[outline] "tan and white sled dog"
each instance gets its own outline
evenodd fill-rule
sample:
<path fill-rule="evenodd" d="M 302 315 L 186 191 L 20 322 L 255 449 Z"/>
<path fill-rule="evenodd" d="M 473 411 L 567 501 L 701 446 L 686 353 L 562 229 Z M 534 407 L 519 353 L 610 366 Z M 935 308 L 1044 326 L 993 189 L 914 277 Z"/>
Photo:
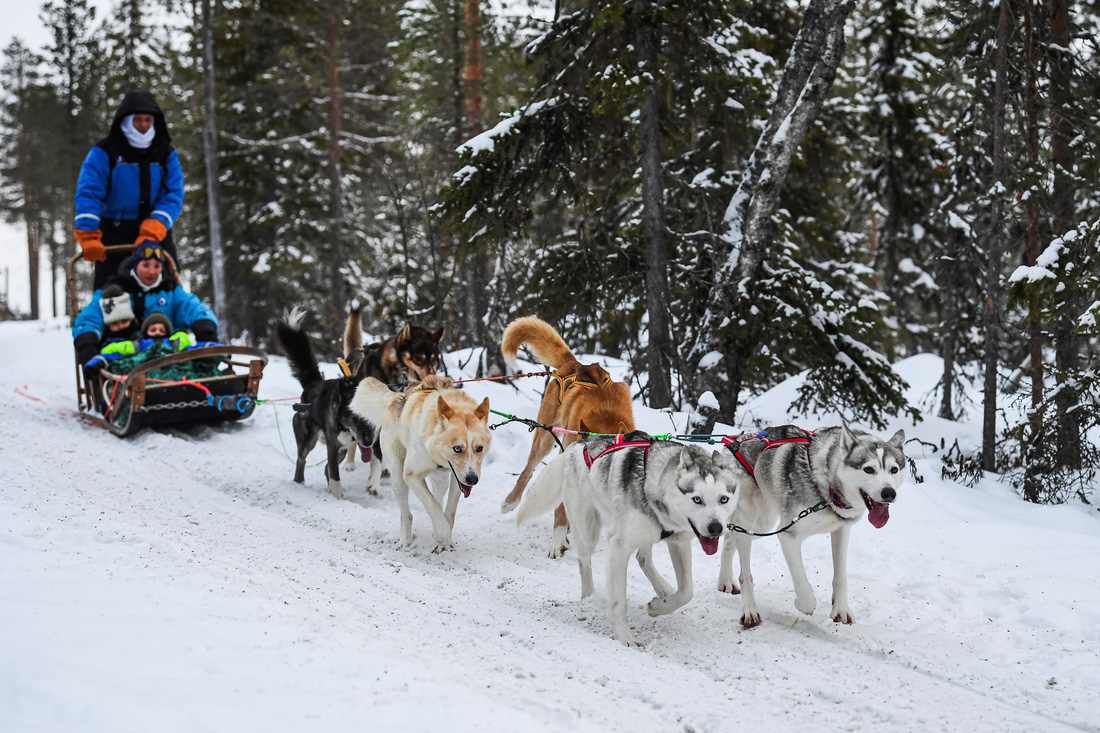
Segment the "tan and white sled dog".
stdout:
<path fill-rule="evenodd" d="M 381 444 L 384 463 L 389 470 L 401 513 L 401 543 L 407 547 L 412 542 L 412 518 L 408 497 L 410 489 L 423 504 L 432 521 L 436 552 L 453 549 L 452 531 L 460 493 L 467 498 L 480 477 L 482 462 L 490 447 L 491 435 L 488 427 L 489 399 L 484 399 L 479 405 L 465 392 L 453 388 L 452 379 L 430 376 L 404 393 L 395 393 L 380 381 L 369 377 L 363 380 L 350 404 L 351 410 L 382 427 Z M 436 496 L 428 485 L 429 476 L 440 495 Z M 445 508 L 441 507 L 443 487 L 447 487 Z"/>
<path fill-rule="evenodd" d="M 576 431 L 581 429 L 582 421 L 587 431 L 606 434 L 623 434 L 635 430 L 629 386 L 613 381 L 607 371 L 598 364 L 580 364 L 554 328 L 537 317 L 525 317 L 514 320 L 503 332 L 502 353 L 511 370 L 516 372 L 516 356 L 521 346 L 527 344 L 539 361 L 553 368 L 555 372 L 544 393 L 537 419 L 540 424 L 557 426 Z M 510 512 L 518 505 L 536 467 L 555 446 L 554 438 L 547 430 L 535 430 L 527 463 L 520 475 L 515 486 L 502 503 L 502 513 Z M 549 554 L 553 558 L 559 558 L 567 549 L 567 518 L 564 506 L 559 506 L 555 514 L 553 538 Z M 564 448 L 578 440 L 578 435 L 565 435 L 562 440 Z"/>

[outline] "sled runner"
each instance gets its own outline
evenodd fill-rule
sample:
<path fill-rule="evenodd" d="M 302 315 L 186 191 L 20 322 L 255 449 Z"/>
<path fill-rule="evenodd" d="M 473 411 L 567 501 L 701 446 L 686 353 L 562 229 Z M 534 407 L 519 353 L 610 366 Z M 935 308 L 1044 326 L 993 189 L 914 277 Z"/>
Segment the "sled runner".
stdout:
<path fill-rule="evenodd" d="M 88 381 L 74 351 L 78 406 L 82 418 L 87 419 L 96 411 L 97 401 L 106 407 L 102 419 L 91 418 L 119 437 L 128 436 L 147 426 L 244 419 L 254 412 L 260 381 L 268 357 L 263 350 L 248 346 L 218 345 L 184 350 L 144 361 L 123 374 L 112 373 L 113 362 L 100 369 L 102 395 L 95 395 L 96 385 Z M 67 283 L 70 298 L 71 326 L 81 309 L 77 299 L 74 265 L 83 258 L 78 253 L 68 262 Z M 202 373 L 210 375 L 193 378 L 175 373 L 201 363 L 205 368 Z M 130 251 L 131 245 L 107 246 L 107 252 Z M 174 261 L 166 252 L 164 257 L 173 274 L 178 274 Z M 164 369 L 172 370 L 173 378 L 160 378 Z"/>

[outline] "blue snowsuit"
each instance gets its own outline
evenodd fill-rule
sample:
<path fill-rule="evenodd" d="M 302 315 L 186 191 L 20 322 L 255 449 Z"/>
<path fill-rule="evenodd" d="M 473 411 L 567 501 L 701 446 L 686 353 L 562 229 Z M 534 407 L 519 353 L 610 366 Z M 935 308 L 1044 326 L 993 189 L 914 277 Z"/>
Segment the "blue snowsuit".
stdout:
<path fill-rule="evenodd" d="M 91 149 L 82 166 L 77 184 L 74 227 L 78 236 L 101 231 L 103 245 L 132 244 L 152 230 L 172 257 L 177 258 L 171 230 L 182 209 L 184 182 L 179 158 L 171 143 L 163 112 L 150 93 L 136 89 L 126 95 L 116 113 L 109 134 Z M 133 148 L 122 131 L 122 121 L 131 114 L 149 114 L 153 116 L 155 133 L 153 141 L 147 149 Z M 129 253 L 112 253 L 105 261 L 96 262 L 94 288 L 100 289 L 111 281 L 120 263 Z"/>
<path fill-rule="evenodd" d="M 143 291 L 134 278 L 126 274 L 119 275 L 118 284 L 132 295 L 136 322 L 141 323 L 147 315 L 157 310 L 168 316 L 176 330 L 192 330 L 199 342 L 214 342 L 218 340 L 216 315 L 202 300 L 179 285 L 166 268 L 161 283 L 150 291 Z M 91 301 L 78 315 L 72 330 L 78 360 L 82 365 L 99 352 L 105 329 L 100 301 L 103 289 L 97 289 L 93 294 Z M 130 261 L 128 258 L 119 268 L 120 273 L 128 273 Z"/>

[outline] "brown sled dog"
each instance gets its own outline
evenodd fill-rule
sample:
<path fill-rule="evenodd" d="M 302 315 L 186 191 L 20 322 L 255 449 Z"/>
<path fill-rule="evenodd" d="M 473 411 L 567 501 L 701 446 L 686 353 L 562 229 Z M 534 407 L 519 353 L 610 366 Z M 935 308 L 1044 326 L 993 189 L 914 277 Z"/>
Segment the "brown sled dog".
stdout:
<path fill-rule="evenodd" d="M 363 378 L 371 377 L 387 385 L 393 390 L 401 390 L 411 381 L 421 381 L 437 372 L 441 360 L 439 346 L 443 333 L 442 328 L 434 332 L 407 323 L 395 337 L 364 347 L 360 302 L 356 300 L 350 304 L 343 342 L 344 358 L 340 365 L 346 376 Z M 381 462 L 372 462 L 371 494 L 381 475 Z M 349 448 L 344 465 L 345 470 L 355 470 L 355 452 L 353 443 Z M 377 450 L 380 446 L 376 443 L 373 448 Z"/>
<path fill-rule="evenodd" d="M 516 354 L 521 346 L 527 343 L 539 361 L 552 367 L 555 372 L 544 393 L 537 419 L 539 423 L 568 429 L 610 434 L 626 433 L 635 430 L 629 386 L 613 381 L 607 371 L 598 364 L 580 364 L 553 327 L 536 317 L 524 317 L 511 322 L 503 333 L 502 352 L 510 368 L 515 371 Z M 519 502 L 536 466 L 556 445 L 553 435 L 545 430 L 536 430 L 527 463 L 514 488 L 502 502 L 501 511 L 505 513 L 512 511 Z M 549 556 L 559 558 L 567 549 L 567 519 L 564 507 L 559 505 L 555 513 L 553 540 Z M 566 447 L 580 438 L 574 435 L 564 435 L 561 443 Z"/>

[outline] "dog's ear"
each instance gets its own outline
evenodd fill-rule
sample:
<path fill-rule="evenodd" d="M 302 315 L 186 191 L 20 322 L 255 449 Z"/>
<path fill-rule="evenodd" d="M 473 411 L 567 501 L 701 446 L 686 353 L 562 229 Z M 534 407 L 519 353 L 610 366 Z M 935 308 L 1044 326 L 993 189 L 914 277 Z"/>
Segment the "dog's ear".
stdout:
<path fill-rule="evenodd" d="M 475 416 L 482 421 L 487 421 L 490 409 L 488 396 L 486 397 L 475 411 Z"/>
<path fill-rule="evenodd" d="M 858 438 L 845 422 L 841 425 L 843 445 L 847 448 L 850 448 L 858 442 Z"/>
<path fill-rule="evenodd" d="M 903 449 L 905 438 L 904 430 L 898 430 L 891 438 L 888 442 L 889 445 L 899 449 Z"/>
<path fill-rule="evenodd" d="M 730 469 L 734 468 L 732 457 L 725 451 L 715 450 L 713 453 L 713 461 L 720 467 L 726 469 Z"/>
<path fill-rule="evenodd" d="M 624 422 L 620 421 L 617 426 L 617 430 L 619 434 L 625 434 L 628 432 L 630 432 Z"/>
<path fill-rule="evenodd" d="M 450 420 L 455 414 L 453 409 L 445 400 L 441 395 L 437 400 L 437 411 L 441 419 L 445 421 Z"/>
<path fill-rule="evenodd" d="M 444 330 L 442 327 L 435 331 L 431 335 L 432 340 L 437 344 L 441 342 Z"/>
<path fill-rule="evenodd" d="M 686 468 L 691 468 L 694 464 L 694 459 L 687 447 L 681 449 L 680 461 L 682 466 Z"/>
<path fill-rule="evenodd" d="M 411 324 L 407 319 L 404 326 L 401 330 L 396 338 L 396 340 L 400 342 L 409 341 L 412 339 Z"/>

